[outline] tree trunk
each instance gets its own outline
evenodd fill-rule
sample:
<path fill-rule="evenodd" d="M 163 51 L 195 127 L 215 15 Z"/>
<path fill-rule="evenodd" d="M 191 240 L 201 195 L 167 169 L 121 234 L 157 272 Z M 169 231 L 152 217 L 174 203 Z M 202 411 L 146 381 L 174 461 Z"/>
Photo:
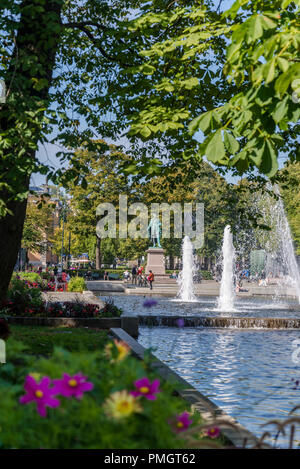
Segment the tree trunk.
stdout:
<path fill-rule="evenodd" d="M 5 153 L 7 157 L 1 161 L 1 176 L 10 187 L 0 192 L 0 198 L 11 212 L 0 219 L 0 257 L 1 261 L 0 280 L 0 301 L 5 297 L 12 273 L 18 257 L 27 205 L 26 199 L 16 198 L 16 194 L 24 194 L 28 191 L 31 173 L 35 156 L 35 149 L 40 139 L 42 126 L 31 120 L 26 121 L 25 129 L 31 138 L 20 138 L 18 127 L 26 111 L 34 111 L 47 103 L 55 61 L 55 57 L 60 38 L 60 28 L 56 28 L 61 23 L 60 17 L 63 0 L 23 0 L 21 6 L 21 14 L 18 26 L 15 47 L 12 57 L 12 64 L 4 78 L 9 87 L 9 95 L 6 103 L 2 105 L 0 123 L 0 132 L 11 132 L 12 141 L 11 146 Z M 44 11 L 38 14 L 32 11 L 37 7 L 42 7 Z M 41 87 L 34 86 L 38 82 L 42 83 Z M 19 156 L 20 149 L 24 153 Z M 40 118 L 44 114 L 40 111 Z"/>
<path fill-rule="evenodd" d="M 100 239 L 97 235 L 96 240 L 96 269 L 101 269 L 102 260 L 101 257 L 101 237 Z"/>

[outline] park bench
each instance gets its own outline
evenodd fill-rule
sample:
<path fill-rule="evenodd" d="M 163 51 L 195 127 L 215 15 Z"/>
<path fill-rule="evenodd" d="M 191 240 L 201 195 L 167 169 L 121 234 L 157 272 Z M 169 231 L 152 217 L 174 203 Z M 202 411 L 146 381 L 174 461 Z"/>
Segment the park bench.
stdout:
<path fill-rule="evenodd" d="M 118 273 L 109 273 L 108 277 L 110 281 L 111 280 L 119 280 L 120 278 L 120 274 Z"/>
<path fill-rule="evenodd" d="M 91 278 L 92 276 L 92 280 L 99 280 L 100 278 L 100 273 L 94 272 L 93 274 L 92 272 Z"/>

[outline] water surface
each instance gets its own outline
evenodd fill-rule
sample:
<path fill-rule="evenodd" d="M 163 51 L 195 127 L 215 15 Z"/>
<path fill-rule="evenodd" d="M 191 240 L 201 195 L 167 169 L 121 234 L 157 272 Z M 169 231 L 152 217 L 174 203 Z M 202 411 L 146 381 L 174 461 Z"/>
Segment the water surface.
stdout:
<path fill-rule="evenodd" d="M 300 380 L 300 365 L 292 362 L 292 341 L 300 338 L 300 331 L 240 330 L 193 328 L 141 327 L 139 341 L 144 347 L 153 349 L 155 355 L 201 392 L 235 418 L 247 428 L 259 437 L 265 430 L 261 425 L 274 418 L 285 419 L 293 407 L 300 404 L 300 388 L 294 389 L 292 378 Z M 275 436 L 274 427 L 267 427 Z M 279 441 L 284 444 L 282 437 Z"/>

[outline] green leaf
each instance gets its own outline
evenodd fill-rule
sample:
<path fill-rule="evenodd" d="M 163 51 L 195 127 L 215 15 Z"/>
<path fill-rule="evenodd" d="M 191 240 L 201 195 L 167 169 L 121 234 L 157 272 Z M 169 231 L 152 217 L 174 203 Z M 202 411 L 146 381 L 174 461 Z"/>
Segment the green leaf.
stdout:
<path fill-rule="evenodd" d="M 273 58 L 265 64 L 264 69 L 264 73 L 266 85 L 267 84 L 274 80 L 275 74 L 275 58 Z"/>
<path fill-rule="evenodd" d="M 225 156 L 225 152 L 224 143 L 223 144 L 221 129 L 219 129 L 213 134 L 211 138 L 210 137 L 207 146 L 206 144 L 205 154 L 208 160 L 213 162 L 216 163 L 220 161 Z"/>
<path fill-rule="evenodd" d="M 256 143 L 255 147 L 254 152 L 249 155 L 250 161 L 251 159 L 258 168 L 259 168 L 262 162 L 263 155 L 265 148 L 265 142 L 264 142 L 260 139 L 255 139 L 257 143 Z"/>
<path fill-rule="evenodd" d="M 277 27 L 277 23 L 276 23 L 273 21 L 268 17 L 264 15 L 261 18 L 264 29 L 273 29 Z"/>
<path fill-rule="evenodd" d="M 198 129 L 201 129 L 205 134 L 206 130 L 210 127 L 212 116 L 213 111 L 208 111 L 194 119 L 189 125 L 189 130 L 191 133 L 195 133 Z"/>
<path fill-rule="evenodd" d="M 189 79 L 184 81 L 183 84 L 186 89 L 191 89 L 196 86 L 198 86 L 199 82 L 197 78 L 195 77 L 193 77 Z"/>
<path fill-rule="evenodd" d="M 300 64 L 296 63 L 289 67 L 287 71 L 279 76 L 276 81 L 275 84 L 275 90 L 282 96 L 286 91 L 293 80 L 298 78 L 300 73 Z"/>
<path fill-rule="evenodd" d="M 272 145 L 268 139 L 264 148 L 264 149 L 262 157 L 262 161 L 259 168 L 262 173 L 271 178 L 275 175 L 278 169 L 278 165 L 277 156 L 275 151 Z"/>
<path fill-rule="evenodd" d="M 226 58 L 227 56 L 227 61 L 231 62 L 233 58 L 236 53 L 240 50 L 241 46 L 241 42 L 233 42 L 227 49 Z"/>
<path fill-rule="evenodd" d="M 282 101 L 278 102 L 273 113 L 272 114 L 273 118 L 276 123 L 279 123 L 287 113 L 288 109 L 288 101 L 289 97 L 287 95 Z"/>
<path fill-rule="evenodd" d="M 253 17 L 249 23 L 248 27 L 249 27 L 248 33 L 249 35 L 253 40 L 257 40 L 258 39 L 263 35 L 262 18 L 260 15 L 257 15 Z"/>
<path fill-rule="evenodd" d="M 155 71 L 155 67 L 149 64 L 144 64 L 146 65 L 143 65 L 141 69 L 144 74 L 147 75 L 152 75 Z"/>
<path fill-rule="evenodd" d="M 232 154 L 236 153 L 239 149 L 239 144 L 237 140 L 229 133 L 226 130 L 224 133 L 224 142 L 225 146 L 230 153 Z"/>
<path fill-rule="evenodd" d="M 285 72 L 287 71 L 289 67 L 289 64 L 288 60 L 285 59 L 281 57 L 278 57 L 277 60 L 279 66 L 282 71 Z"/>
<path fill-rule="evenodd" d="M 144 137 L 146 138 L 150 136 L 151 135 L 151 131 L 149 127 L 147 126 L 145 126 L 140 130 L 140 134 Z"/>

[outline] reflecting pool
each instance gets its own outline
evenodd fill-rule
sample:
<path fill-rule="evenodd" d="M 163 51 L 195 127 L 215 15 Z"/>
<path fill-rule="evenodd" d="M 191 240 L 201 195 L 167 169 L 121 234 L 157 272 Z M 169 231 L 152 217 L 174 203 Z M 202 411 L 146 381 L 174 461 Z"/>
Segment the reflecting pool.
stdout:
<path fill-rule="evenodd" d="M 201 392 L 259 437 L 267 429 L 260 426 L 272 418 L 285 419 L 293 407 L 300 404 L 300 388 L 296 388 L 292 378 L 300 380 L 300 359 L 298 364 L 293 363 L 292 356 L 294 349 L 292 343 L 294 339 L 300 339 L 300 331 L 246 330 L 239 330 L 196 328 L 140 327 L 139 343 L 147 348 L 152 348 L 155 355 Z M 274 427 L 266 427 L 272 432 L 274 437 Z M 279 438 L 282 445 L 283 439 Z"/>

